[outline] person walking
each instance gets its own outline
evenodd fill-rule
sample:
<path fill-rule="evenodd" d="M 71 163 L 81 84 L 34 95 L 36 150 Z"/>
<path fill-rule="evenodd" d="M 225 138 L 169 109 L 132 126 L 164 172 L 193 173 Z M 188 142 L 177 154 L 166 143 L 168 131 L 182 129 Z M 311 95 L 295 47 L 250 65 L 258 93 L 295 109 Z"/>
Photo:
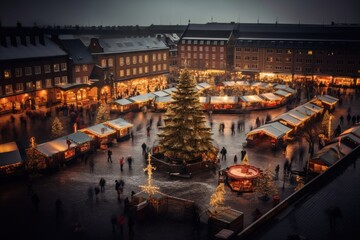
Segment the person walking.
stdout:
<path fill-rule="evenodd" d="M 103 192 L 105 191 L 105 186 L 106 182 L 104 178 L 101 178 L 99 182 L 100 187 L 100 191 Z"/>
<path fill-rule="evenodd" d="M 127 160 L 129 168 L 130 171 L 132 168 L 132 157 L 130 156 L 128 156 Z"/>
<path fill-rule="evenodd" d="M 231 128 L 231 135 L 235 135 L 235 125 L 236 124 L 232 123 Z"/>
<path fill-rule="evenodd" d="M 142 154 L 145 155 L 146 154 L 146 150 L 147 146 L 144 142 L 141 146 L 142 148 Z"/>
<path fill-rule="evenodd" d="M 234 163 L 238 163 L 237 162 L 238 158 L 237 160 L 237 155 L 235 155 L 234 158 Z"/>
<path fill-rule="evenodd" d="M 221 160 L 225 160 L 226 162 L 226 158 L 227 150 L 225 148 L 224 146 L 220 152 L 221 154 Z"/>
<path fill-rule="evenodd" d="M 117 196 L 119 202 L 120 200 L 120 184 L 118 180 L 115 180 L 115 189 L 117 193 Z"/>
<path fill-rule="evenodd" d="M 119 161 L 120 165 L 120 169 L 122 173 L 123 172 L 124 158 L 125 157 L 121 157 Z"/>
<path fill-rule="evenodd" d="M 107 162 L 113 163 L 112 162 L 112 151 L 109 149 L 107 153 L 108 157 Z"/>

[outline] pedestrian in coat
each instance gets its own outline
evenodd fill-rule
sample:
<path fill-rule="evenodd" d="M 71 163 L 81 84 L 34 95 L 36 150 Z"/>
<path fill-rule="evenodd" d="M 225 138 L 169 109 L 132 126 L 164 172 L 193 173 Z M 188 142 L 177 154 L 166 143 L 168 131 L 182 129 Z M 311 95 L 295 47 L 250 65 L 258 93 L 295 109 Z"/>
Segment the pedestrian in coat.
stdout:
<path fill-rule="evenodd" d="M 113 163 L 112 162 L 112 151 L 109 149 L 107 153 L 108 157 L 107 162 Z"/>
<path fill-rule="evenodd" d="M 234 163 L 237 163 L 237 155 L 235 155 L 234 158 Z"/>
<path fill-rule="evenodd" d="M 226 160 L 226 159 L 227 150 L 226 150 L 224 146 L 220 152 L 221 154 L 221 160 Z"/>
<path fill-rule="evenodd" d="M 120 163 L 120 168 L 121 172 L 123 172 L 124 158 L 125 157 L 121 157 L 119 161 Z"/>
<path fill-rule="evenodd" d="M 103 192 L 105 191 L 105 186 L 106 182 L 104 178 L 101 178 L 99 182 L 100 187 L 100 191 Z"/>

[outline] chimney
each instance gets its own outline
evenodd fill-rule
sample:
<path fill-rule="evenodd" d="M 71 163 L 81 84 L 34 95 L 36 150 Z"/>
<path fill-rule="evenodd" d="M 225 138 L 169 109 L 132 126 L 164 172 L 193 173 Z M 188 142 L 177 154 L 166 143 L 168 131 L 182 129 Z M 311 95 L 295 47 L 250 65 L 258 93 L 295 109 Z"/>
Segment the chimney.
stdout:
<path fill-rule="evenodd" d="M 15 47 L 17 46 L 16 40 L 16 36 L 12 36 L 14 35 L 10 36 L 11 45 Z"/>

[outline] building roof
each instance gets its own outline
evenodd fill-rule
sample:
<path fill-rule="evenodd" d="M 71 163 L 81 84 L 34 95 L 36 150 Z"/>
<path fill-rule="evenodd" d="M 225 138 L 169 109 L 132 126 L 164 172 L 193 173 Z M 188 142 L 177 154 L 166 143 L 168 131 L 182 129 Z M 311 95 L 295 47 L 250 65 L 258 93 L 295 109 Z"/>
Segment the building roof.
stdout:
<path fill-rule="evenodd" d="M 174 101 L 172 97 L 173 96 L 171 96 L 167 95 L 169 96 L 158 97 L 155 99 L 155 103 L 169 103 L 173 101 Z"/>
<path fill-rule="evenodd" d="M 24 162 L 24 160 L 22 158 L 17 145 L 15 142 L 9 142 L 0 145 L 0 167 Z"/>
<path fill-rule="evenodd" d="M 26 36 L 26 46 L 20 43 L 20 37 L 16 37 L 17 41 L 17 47 L 7 43 L 7 47 L 0 45 L 0 60 L 26 59 L 35 58 L 55 57 L 60 56 L 65 56 L 68 54 L 48 38 L 44 37 L 44 45 L 40 44 L 39 37 L 35 37 L 35 45 L 30 43 L 30 38 Z"/>
<path fill-rule="evenodd" d="M 293 126 L 299 126 L 303 121 L 287 113 L 283 113 L 285 114 L 282 114 L 273 119 L 274 121 L 281 120 L 282 120 Z"/>
<path fill-rule="evenodd" d="M 168 49 L 168 47 L 160 40 L 155 37 L 141 37 L 137 38 L 101 38 L 99 39 L 99 43 L 103 49 L 103 53 L 107 54 L 108 53 L 118 53 L 131 52 L 142 51 L 157 50 Z"/>
<path fill-rule="evenodd" d="M 88 64 L 95 63 L 95 62 L 91 54 L 88 49 L 83 43 L 80 39 L 67 39 L 65 40 L 60 40 L 61 43 L 64 49 L 69 55 L 74 64 Z"/>
<path fill-rule="evenodd" d="M 332 97 L 328 95 L 322 95 L 324 96 L 319 96 L 318 98 L 320 101 L 329 105 L 335 105 L 338 101 L 339 99 Z"/>
<path fill-rule="evenodd" d="M 274 122 L 267 124 L 260 126 L 260 127 L 253 130 L 246 134 L 247 137 L 251 135 L 257 134 L 261 132 L 275 139 L 279 139 L 288 133 L 292 131 L 292 129 L 278 122 Z"/>
<path fill-rule="evenodd" d="M 181 38 L 182 39 L 187 40 L 221 40 L 225 41 L 229 40 L 230 37 L 234 29 L 235 24 L 217 23 L 209 23 L 205 24 L 189 24 L 187 28 L 184 32 Z"/>

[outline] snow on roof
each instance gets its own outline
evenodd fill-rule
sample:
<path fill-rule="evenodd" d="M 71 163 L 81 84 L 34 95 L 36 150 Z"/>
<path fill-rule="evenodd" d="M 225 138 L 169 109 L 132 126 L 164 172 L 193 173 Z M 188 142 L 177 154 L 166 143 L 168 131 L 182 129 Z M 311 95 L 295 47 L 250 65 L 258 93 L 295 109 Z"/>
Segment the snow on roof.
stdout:
<path fill-rule="evenodd" d="M 283 90 L 278 90 L 273 93 L 276 94 L 280 96 L 287 97 L 289 97 L 291 94 L 290 93 Z"/>
<path fill-rule="evenodd" d="M 272 93 L 264 93 L 259 95 L 267 100 L 272 101 L 278 101 L 282 100 L 282 97 L 279 96 Z"/>
<path fill-rule="evenodd" d="M 23 160 L 21 157 L 17 144 L 14 142 L 9 142 L 0 145 L 0 167 L 14 164 L 23 162 Z"/>
<path fill-rule="evenodd" d="M 73 133 L 67 136 L 68 139 L 77 144 L 81 144 L 92 141 L 93 139 L 91 137 L 84 133 L 80 131 L 75 132 L 77 133 Z"/>
<path fill-rule="evenodd" d="M 165 89 L 163 91 L 170 94 L 177 89 L 174 87 L 173 88 Z"/>
<path fill-rule="evenodd" d="M 144 94 L 136 96 L 129 98 L 130 100 L 135 102 L 137 103 L 146 102 L 150 100 L 155 98 L 155 95 L 151 93 L 146 93 L 148 94 Z"/>
<path fill-rule="evenodd" d="M 158 97 L 155 99 L 155 103 L 169 103 L 173 101 L 174 101 L 171 96 L 166 96 L 162 97 Z"/>
<path fill-rule="evenodd" d="M 224 103 L 233 104 L 238 103 L 237 96 L 211 96 L 210 99 L 210 103 L 213 104 L 219 104 Z"/>
<path fill-rule="evenodd" d="M 133 103 L 133 102 L 127 99 L 117 99 L 119 100 L 115 100 L 114 103 L 117 104 L 124 106 L 128 105 Z"/>
<path fill-rule="evenodd" d="M 133 124 L 130 123 L 122 118 L 116 118 L 118 119 L 111 120 L 104 123 L 104 125 L 107 125 L 118 130 L 126 128 L 130 128 L 133 127 Z"/>
<path fill-rule="evenodd" d="M 207 89 L 211 87 L 211 85 L 210 84 L 206 82 L 201 82 L 203 83 L 196 84 L 205 89 Z"/>
<path fill-rule="evenodd" d="M 249 95 L 245 96 L 241 96 L 240 98 L 245 102 L 263 102 L 264 100 L 260 97 L 257 95 Z"/>
<path fill-rule="evenodd" d="M 103 124 L 98 124 L 96 125 L 79 130 L 82 131 L 86 132 L 86 131 L 99 137 L 105 137 L 114 133 L 116 133 L 116 131 Z"/>
<path fill-rule="evenodd" d="M 158 97 L 164 97 L 169 95 L 169 93 L 162 91 L 155 91 L 157 92 L 153 92 L 151 93 Z"/>
<path fill-rule="evenodd" d="M 57 153 L 66 151 L 68 148 L 67 141 L 66 137 L 62 137 L 54 140 L 37 145 L 36 149 L 44 155 L 49 157 Z M 75 143 L 71 143 L 70 146 L 70 148 L 74 147 L 77 145 Z"/>

